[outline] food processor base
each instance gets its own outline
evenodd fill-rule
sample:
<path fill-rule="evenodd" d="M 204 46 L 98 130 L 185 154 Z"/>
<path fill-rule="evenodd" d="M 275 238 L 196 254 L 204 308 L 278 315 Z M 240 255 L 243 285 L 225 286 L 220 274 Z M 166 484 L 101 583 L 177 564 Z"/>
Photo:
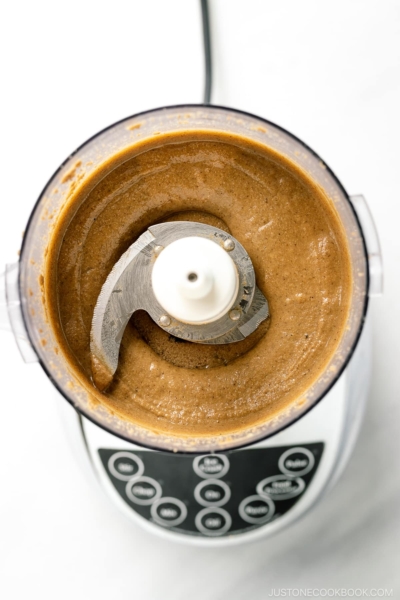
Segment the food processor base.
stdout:
<path fill-rule="evenodd" d="M 85 465 L 88 476 L 99 484 L 122 512 L 149 531 L 168 539 L 199 546 L 225 546 L 253 541 L 274 534 L 303 516 L 335 483 L 346 465 L 357 436 L 368 391 L 371 356 L 370 326 L 368 318 L 362 335 L 352 358 L 342 375 L 320 403 L 298 421 L 270 438 L 247 447 L 222 453 L 205 455 L 165 453 L 144 448 L 125 441 L 107 432 L 80 415 L 59 396 L 59 405 L 67 432 L 80 464 Z"/>

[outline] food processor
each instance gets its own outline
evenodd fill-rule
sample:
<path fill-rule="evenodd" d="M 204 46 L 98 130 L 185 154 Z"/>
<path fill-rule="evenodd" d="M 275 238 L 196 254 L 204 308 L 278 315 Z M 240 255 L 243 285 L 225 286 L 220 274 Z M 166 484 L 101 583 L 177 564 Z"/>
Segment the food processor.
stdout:
<path fill-rule="evenodd" d="M 169 539 L 197 545 L 224 546 L 255 540 L 275 533 L 304 515 L 335 483 L 350 456 L 362 418 L 371 368 L 371 350 L 369 298 L 382 292 L 382 264 L 378 236 L 365 199 L 361 195 L 349 197 L 339 181 L 322 159 L 295 136 L 265 119 L 234 109 L 201 104 L 166 107 L 134 115 L 105 129 L 83 144 L 65 161 L 47 183 L 34 208 L 25 231 L 19 262 L 8 266 L 1 281 L 5 294 L 0 320 L 8 321 L 25 362 L 38 362 L 56 388 L 56 397 L 74 449 L 112 501 L 129 517 L 152 532 Z M 347 325 L 339 345 L 322 375 L 299 401 L 273 419 L 236 433 L 186 438 L 153 432 L 124 419 L 91 401 L 88 390 L 73 378 L 48 320 L 43 299 L 43 271 L 48 245 L 58 217 L 72 192 L 113 156 L 151 138 L 181 131 L 221 132 L 242 137 L 281 153 L 309 175 L 332 201 L 346 234 L 353 271 L 353 287 Z M 168 265 L 156 276 L 149 268 L 149 247 L 156 255 L 179 241 L 214 236 L 222 253 L 218 259 L 210 246 L 210 261 L 226 275 L 231 260 L 238 268 L 239 280 L 230 279 L 231 298 L 211 307 L 213 324 L 200 329 L 202 338 L 193 343 L 230 343 L 253 330 L 268 314 L 268 303 L 252 279 L 251 258 L 237 240 L 214 228 L 199 229 L 199 224 L 170 223 L 153 226 L 118 260 L 98 299 L 91 334 L 92 353 L 108 367 L 111 378 L 118 362 L 118 343 L 123 328 L 136 308 L 145 306 L 161 328 L 175 327 L 173 334 L 190 340 L 199 316 L 190 313 L 190 293 L 202 294 L 207 285 L 206 267 L 183 264 L 182 269 L 196 276 L 197 293 L 180 287 L 180 296 L 171 304 L 172 291 L 163 277 Z M 136 277 L 141 268 L 143 286 L 134 288 L 134 298 L 129 295 L 129 309 L 121 305 L 124 287 L 131 289 L 130 268 Z M 194 247 L 194 254 L 203 255 L 203 249 Z M 118 331 L 109 332 L 119 318 Z M 172 314 L 180 300 L 182 305 L 176 314 Z M 190 324 L 179 328 L 180 321 Z M 153 277 L 153 286 L 145 285 Z"/>

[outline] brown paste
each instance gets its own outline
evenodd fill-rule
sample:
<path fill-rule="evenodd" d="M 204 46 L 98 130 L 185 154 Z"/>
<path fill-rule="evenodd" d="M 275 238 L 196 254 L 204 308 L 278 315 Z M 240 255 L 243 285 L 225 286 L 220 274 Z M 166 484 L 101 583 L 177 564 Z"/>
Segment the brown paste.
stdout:
<path fill-rule="evenodd" d="M 157 136 L 156 140 L 138 145 L 112 158 L 88 181 L 75 190 L 57 223 L 48 252 L 46 275 L 46 304 L 52 325 L 71 370 L 111 412 L 150 429 L 184 436 L 233 432 L 270 419 L 300 398 L 320 375 L 335 351 L 346 324 L 352 285 L 352 273 L 345 234 L 332 203 L 307 175 L 286 158 L 272 150 L 239 137 L 221 133 L 189 132 Z M 122 342 L 118 369 L 110 387 L 102 395 L 93 385 L 91 379 L 90 332 L 94 307 L 102 286 L 116 261 L 150 225 L 171 220 L 194 220 L 224 229 L 241 242 L 253 261 L 257 284 L 268 300 L 271 316 L 251 336 L 239 343 L 226 345 L 200 345 L 174 338 L 159 328 L 144 311 L 134 315 L 126 328 Z"/>

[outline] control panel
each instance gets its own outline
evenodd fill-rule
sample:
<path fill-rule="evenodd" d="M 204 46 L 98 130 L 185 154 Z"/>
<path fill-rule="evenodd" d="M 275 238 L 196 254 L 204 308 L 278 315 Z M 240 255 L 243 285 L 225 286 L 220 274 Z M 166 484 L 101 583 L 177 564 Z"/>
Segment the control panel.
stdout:
<path fill-rule="evenodd" d="M 199 536 L 221 536 L 238 534 L 264 525 L 280 517 L 292 508 L 305 492 L 317 469 L 323 452 L 324 443 L 311 443 L 297 446 L 286 446 L 237 450 L 221 454 L 194 455 L 135 450 L 99 449 L 100 459 L 114 487 L 127 504 L 142 517 L 162 527 L 185 534 Z"/>

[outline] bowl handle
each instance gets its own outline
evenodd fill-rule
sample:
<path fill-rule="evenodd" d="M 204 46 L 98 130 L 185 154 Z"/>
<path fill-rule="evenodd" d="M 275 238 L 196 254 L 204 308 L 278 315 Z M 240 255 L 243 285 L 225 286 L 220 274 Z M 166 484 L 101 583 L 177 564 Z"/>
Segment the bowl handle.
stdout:
<path fill-rule="evenodd" d="M 38 357 L 31 344 L 28 336 L 22 314 L 18 282 L 19 272 L 19 263 L 8 264 L 4 273 L 0 274 L 0 329 L 12 332 L 23 359 L 27 363 L 38 362 Z"/>
<path fill-rule="evenodd" d="M 382 295 L 383 291 L 383 265 L 381 249 L 377 229 L 368 205 L 363 195 L 352 195 L 350 199 L 358 217 L 364 236 L 368 255 L 369 273 L 370 284 L 369 289 L 369 296 L 374 297 Z"/>

